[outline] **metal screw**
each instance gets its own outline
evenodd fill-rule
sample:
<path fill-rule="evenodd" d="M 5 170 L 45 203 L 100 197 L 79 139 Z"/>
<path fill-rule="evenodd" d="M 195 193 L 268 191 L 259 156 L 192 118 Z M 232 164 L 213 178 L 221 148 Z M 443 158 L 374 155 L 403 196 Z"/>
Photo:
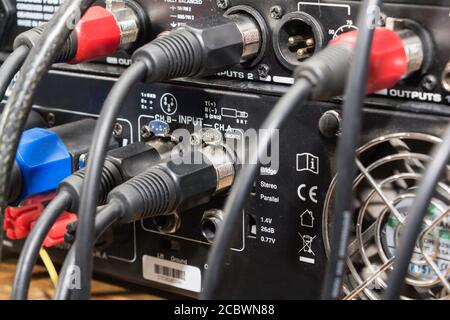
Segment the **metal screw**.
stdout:
<path fill-rule="evenodd" d="M 435 76 L 431 75 L 426 75 L 422 80 L 421 85 L 423 89 L 429 91 L 433 91 L 436 87 L 438 82 Z"/>
<path fill-rule="evenodd" d="M 123 127 L 120 123 L 116 123 L 114 126 L 114 128 L 113 133 L 114 137 L 119 138 L 122 136 L 123 132 Z"/>
<path fill-rule="evenodd" d="M 152 133 L 150 127 L 146 125 L 144 125 L 141 129 L 141 137 L 144 139 L 149 139 L 152 135 Z"/>
<path fill-rule="evenodd" d="M 272 19 L 274 19 L 278 20 L 282 18 L 283 14 L 283 10 L 281 6 L 277 5 L 272 7 L 271 7 L 270 11 L 270 15 Z"/>
<path fill-rule="evenodd" d="M 56 121 L 56 117 L 54 113 L 48 113 L 46 117 L 47 123 L 49 127 L 53 127 L 55 125 Z"/>
<path fill-rule="evenodd" d="M 268 75 L 270 70 L 270 66 L 266 64 L 262 64 L 258 67 L 257 71 L 259 75 L 260 78 L 266 78 Z"/>
<path fill-rule="evenodd" d="M 229 6 L 229 0 L 217 0 L 217 5 L 219 8 L 224 10 L 228 8 Z"/>

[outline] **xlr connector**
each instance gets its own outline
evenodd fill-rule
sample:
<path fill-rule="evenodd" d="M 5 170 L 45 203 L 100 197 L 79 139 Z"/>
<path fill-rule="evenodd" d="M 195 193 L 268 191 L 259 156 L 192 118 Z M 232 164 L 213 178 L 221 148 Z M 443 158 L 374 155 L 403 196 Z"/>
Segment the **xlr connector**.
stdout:
<path fill-rule="evenodd" d="M 137 50 L 132 57 L 134 62 L 141 61 L 145 63 L 147 71 L 146 82 L 153 82 L 182 77 L 199 77 L 213 75 L 236 65 L 249 61 L 257 56 L 261 49 L 262 41 L 262 34 L 258 24 L 254 18 L 244 13 L 238 13 L 232 15 L 220 17 L 211 17 L 200 19 L 194 22 L 165 33 L 153 41 Z"/>
<path fill-rule="evenodd" d="M 131 144 L 121 148 L 110 151 L 107 156 L 102 170 L 98 194 L 98 199 L 97 204 L 102 205 L 106 203 L 108 194 L 113 188 L 143 172 L 148 168 L 158 163 L 166 160 L 175 144 L 171 141 L 164 141 L 160 139 L 156 139 L 147 143 L 141 142 Z M 70 195 L 70 207 L 68 208 L 70 212 L 78 212 L 79 208 L 82 189 L 86 176 L 86 169 L 84 167 L 70 176 L 60 183 L 58 189 L 58 193 L 66 193 Z"/>
<path fill-rule="evenodd" d="M 122 213 L 119 223 L 130 223 L 142 219 L 172 214 L 176 212 L 182 212 L 192 208 L 209 202 L 214 195 L 231 187 L 236 174 L 234 153 L 222 146 L 209 145 L 200 149 L 189 152 L 179 157 L 153 167 L 111 191 L 108 197 L 108 205 L 119 205 Z"/>
<path fill-rule="evenodd" d="M 140 25 L 140 21 L 139 17 L 137 13 L 130 5 L 130 4 L 122 0 L 106 0 L 106 10 L 111 13 L 115 20 L 120 30 L 120 47 L 124 48 L 125 47 L 132 44 L 138 40 L 139 32 L 141 28 Z"/>
<path fill-rule="evenodd" d="M 129 0 L 106 0 L 106 8 L 98 5 L 90 7 L 77 23 L 62 49 L 55 59 L 54 63 L 67 63 L 76 64 L 112 55 L 119 50 L 126 50 L 137 45 L 146 38 L 145 32 L 147 25 L 146 16 L 141 7 L 133 1 Z M 26 31 L 17 36 L 14 42 L 15 49 L 21 46 L 25 46 L 30 49 L 35 47 L 46 26 L 42 25 Z"/>
<path fill-rule="evenodd" d="M 397 25 L 390 27 L 375 29 L 369 60 L 370 66 L 366 89 L 368 95 L 387 88 L 391 88 L 401 80 L 416 72 L 423 72 L 427 70 L 429 58 L 425 54 L 433 49 L 428 49 L 426 33 L 412 27 L 411 23 L 402 27 Z M 352 31 L 340 35 L 331 41 L 326 49 L 319 52 L 295 69 L 294 77 L 298 79 L 307 79 L 314 88 L 312 99 L 319 100 L 341 95 L 344 91 L 345 80 L 351 65 L 359 31 Z"/>
<path fill-rule="evenodd" d="M 259 27 L 257 22 L 249 15 L 242 13 L 226 16 L 235 23 L 242 37 L 243 49 L 241 57 L 241 63 L 246 62 L 256 57 L 261 49 L 262 38 L 261 31 Z"/>

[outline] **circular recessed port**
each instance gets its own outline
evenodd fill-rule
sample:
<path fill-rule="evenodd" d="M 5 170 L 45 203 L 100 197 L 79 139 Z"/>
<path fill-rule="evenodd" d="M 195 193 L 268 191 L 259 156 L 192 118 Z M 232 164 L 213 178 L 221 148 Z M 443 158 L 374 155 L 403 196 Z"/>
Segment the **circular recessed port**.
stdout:
<path fill-rule="evenodd" d="M 442 78 L 442 84 L 445 90 L 449 92 L 450 92 L 450 62 L 449 62 L 446 67 L 443 73 Z"/>
<path fill-rule="evenodd" d="M 293 12 L 284 16 L 275 29 L 273 41 L 276 55 L 280 62 L 287 68 L 291 70 L 295 69 L 301 62 L 310 57 L 316 52 L 322 48 L 324 40 L 322 28 L 318 21 L 308 14 L 301 12 Z"/>
<path fill-rule="evenodd" d="M 265 55 L 269 37 L 268 34 L 268 29 L 265 21 L 261 14 L 258 11 L 251 7 L 246 5 L 237 5 L 227 10 L 224 14 L 224 16 L 229 16 L 237 14 L 241 14 L 246 15 L 250 17 L 255 21 L 259 28 L 261 40 L 260 49 L 258 53 L 255 57 L 248 61 L 241 63 L 241 65 L 247 68 L 252 68 L 259 64 Z"/>
<path fill-rule="evenodd" d="M 177 213 L 173 213 L 175 214 L 155 217 L 152 219 L 154 224 L 159 232 L 165 233 L 168 234 L 172 234 L 177 232 L 181 225 L 181 219 Z"/>
<path fill-rule="evenodd" d="M 202 218 L 201 223 L 201 230 L 202 234 L 209 243 L 214 243 L 215 238 L 219 229 L 223 222 L 223 210 L 213 209 L 205 212 Z"/>

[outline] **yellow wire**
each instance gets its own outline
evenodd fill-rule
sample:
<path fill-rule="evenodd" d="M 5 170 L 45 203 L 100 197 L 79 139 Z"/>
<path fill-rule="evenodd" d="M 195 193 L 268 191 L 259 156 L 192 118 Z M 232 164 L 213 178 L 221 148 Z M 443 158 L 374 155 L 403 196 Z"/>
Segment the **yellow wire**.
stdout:
<path fill-rule="evenodd" d="M 58 282 L 58 274 L 51 259 L 46 250 L 42 247 L 41 248 L 39 252 L 40 257 L 44 264 L 50 277 L 52 282 L 56 289 Z"/>

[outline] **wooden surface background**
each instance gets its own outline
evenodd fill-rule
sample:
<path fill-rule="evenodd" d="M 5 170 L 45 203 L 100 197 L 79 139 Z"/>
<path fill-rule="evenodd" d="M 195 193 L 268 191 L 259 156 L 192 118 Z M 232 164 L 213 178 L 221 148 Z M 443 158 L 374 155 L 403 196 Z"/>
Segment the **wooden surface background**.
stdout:
<path fill-rule="evenodd" d="M 165 293 L 150 289 L 144 288 L 138 288 L 131 286 L 122 286 L 98 280 L 93 280 L 92 285 L 92 299 L 101 300 L 157 300 L 175 298 Z M 47 300 L 52 298 L 54 293 L 54 288 L 46 270 L 43 266 L 37 265 L 33 271 L 33 276 L 29 293 L 29 299 L 38 300 Z M 16 266 L 17 256 L 11 255 L 6 255 L 3 262 L 0 265 L 0 300 L 5 300 L 10 298 L 12 283 Z"/>

